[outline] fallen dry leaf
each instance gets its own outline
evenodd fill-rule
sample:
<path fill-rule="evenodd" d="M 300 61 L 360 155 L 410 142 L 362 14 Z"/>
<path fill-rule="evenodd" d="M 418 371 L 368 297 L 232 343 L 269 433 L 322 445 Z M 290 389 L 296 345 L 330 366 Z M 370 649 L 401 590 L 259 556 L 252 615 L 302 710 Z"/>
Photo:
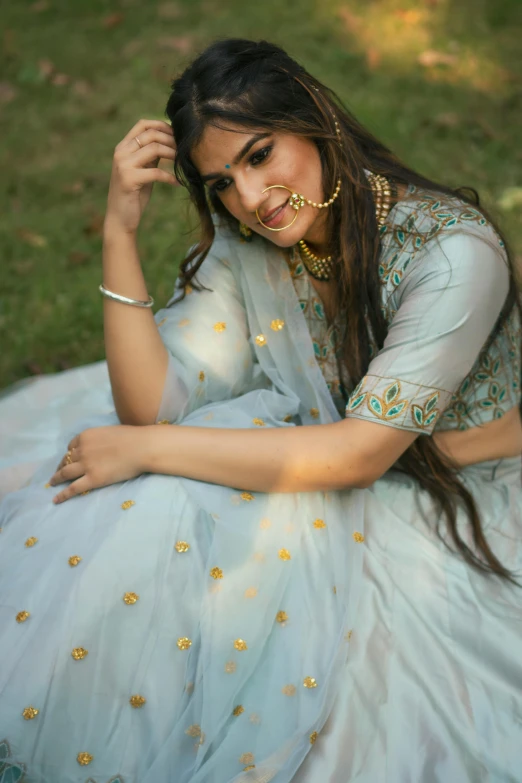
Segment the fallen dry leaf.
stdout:
<path fill-rule="evenodd" d="M 71 77 L 69 75 L 62 73 L 56 73 L 51 79 L 51 83 L 55 86 L 65 86 L 71 81 Z"/>
<path fill-rule="evenodd" d="M 47 79 L 51 77 L 55 70 L 54 64 L 49 59 L 45 58 L 38 61 L 38 66 L 39 72 L 42 78 L 43 79 Z"/>
<path fill-rule="evenodd" d="M 91 85 L 88 81 L 84 80 L 76 80 L 72 86 L 72 91 L 80 97 L 85 97 L 91 94 L 93 89 Z"/>
<path fill-rule="evenodd" d="M 124 57 L 129 58 L 133 57 L 140 52 L 143 48 L 143 41 L 139 39 L 135 39 L 130 41 L 122 48 L 121 53 Z"/>
<path fill-rule="evenodd" d="M 115 12 L 105 16 L 102 20 L 102 26 L 106 29 L 112 29 L 119 25 L 124 21 L 125 17 L 123 13 L 119 12 Z"/>
<path fill-rule="evenodd" d="M 418 63 L 424 67 L 434 67 L 439 65 L 452 66 L 456 64 L 458 59 L 454 54 L 450 54 L 434 50 L 426 50 L 418 56 Z"/>
<path fill-rule="evenodd" d="M 39 375 L 43 374 L 42 366 L 34 361 L 31 360 L 24 362 L 24 367 L 30 375 Z"/>
<path fill-rule="evenodd" d="M 447 128 L 454 128 L 459 126 L 462 121 L 460 116 L 455 112 L 445 112 L 434 116 L 434 123 L 440 127 Z"/>
<path fill-rule="evenodd" d="M 376 70 L 379 66 L 381 62 L 381 53 L 377 47 L 370 46 L 366 51 L 366 61 L 367 65 L 370 70 Z"/>
<path fill-rule="evenodd" d="M 88 261 L 90 257 L 88 253 L 80 251 L 71 251 L 68 255 L 68 266 L 72 266 L 74 267 L 83 265 Z"/>
<path fill-rule="evenodd" d="M 169 19 L 171 20 L 179 18 L 181 14 L 181 10 L 178 4 L 174 2 L 164 2 L 159 4 L 157 10 L 158 16 L 162 19 Z"/>
<path fill-rule="evenodd" d="M 157 43 L 160 48 L 174 50 L 184 54 L 189 53 L 193 47 L 193 39 L 189 36 L 164 36 L 157 39 Z"/>
<path fill-rule="evenodd" d="M 14 271 L 17 275 L 22 277 L 27 275 L 33 271 L 34 267 L 34 262 L 31 260 L 21 260 L 13 264 Z"/>
<path fill-rule="evenodd" d="M 62 189 L 62 192 L 76 195 L 82 193 L 85 189 L 85 185 L 83 181 L 77 181 L 70 184 L 64 186 Z"/>
<path fill-rule="evenodd" d="M 4 82 L 0 82 L 0 103 L 6 104 L 10 102 L 15 98 L 17 94 L 17 90 L 8 82 L 2 81 Z"/>
<path fill-rule="evenodd" d="M 414 25 L 419 24 L 423 17 L 422 11 L 415 9 L 398 9 L 393 12 L 395 16 L 397 16 L 407 25 Z"/>
<path fill-rule="evenodd" d="M 16 234 L 22 241 L 31 246 L 39 248 L 44 247 L 48 244 L 47 239 L 43 236 L 34 232 L 28 228 L 22 227 L 16 230 Z"/>
<path fill-rule="evenodd" d="M 349 33 L 355 34 L 360 30 L 361 24 L 361 19 L 354 14 L 348 7 L 344 7 L 338 10 L 337 15 L 343 22 L 345 26 Z"/>
<path fill-rule="evenodd" d="M 89 221 L 84 227 L 83 232 L 88 236 L 101 236 L 103 229 L 104 219 L 104 215 L 100 213 L 94 213 L 91 217 Z"/>

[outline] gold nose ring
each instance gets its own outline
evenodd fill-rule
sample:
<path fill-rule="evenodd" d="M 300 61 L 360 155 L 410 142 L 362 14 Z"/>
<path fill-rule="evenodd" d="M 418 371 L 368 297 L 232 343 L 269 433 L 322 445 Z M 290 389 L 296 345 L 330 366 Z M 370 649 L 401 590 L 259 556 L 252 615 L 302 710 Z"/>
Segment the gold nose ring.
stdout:
<path fill-rule="evenodd" d="M 298 210 L 306 203 L 298 196 L 300 195 L 295 193 L 289 188 L 282 185 L 273 185 L 263 189 L 262 194 L 274 188 L 281 188 L 287 190 L 291 195 L 289 203 L 295 210 L 295 215 L 292 221 L 286 226 L 282 228 L 272 228 L 267 226 L 261 219 L 259 215 L 258 209 L 256 209 L 256 216 L 260 224 L 268 230 L 273 231 L 282 231 L 287 229 L 293 225 L 298 216 Z"/>

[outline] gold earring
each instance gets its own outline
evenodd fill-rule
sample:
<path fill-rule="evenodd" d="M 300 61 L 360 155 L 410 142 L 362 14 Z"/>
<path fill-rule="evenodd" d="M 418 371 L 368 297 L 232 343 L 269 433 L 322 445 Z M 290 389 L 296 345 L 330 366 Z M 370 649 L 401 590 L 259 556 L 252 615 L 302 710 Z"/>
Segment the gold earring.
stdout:
<path fill-rule="evenodd" d="M 253 232 L 245 223 L 239 222 L 239 230 L 240 240 L 243 242 L 248 242 L 252 241 L 253 236 Z"/>

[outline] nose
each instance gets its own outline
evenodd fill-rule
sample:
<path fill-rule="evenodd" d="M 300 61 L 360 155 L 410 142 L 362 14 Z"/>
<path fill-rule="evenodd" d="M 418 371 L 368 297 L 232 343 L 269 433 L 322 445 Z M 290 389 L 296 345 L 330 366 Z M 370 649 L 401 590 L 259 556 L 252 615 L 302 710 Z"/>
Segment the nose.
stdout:
<path fill-rule="evenodd" d="M 254 217 L 256 210 L 263 211 L 264 206 L 270 197 L 270 191 L 262 192 L 266 186 L 259 177 L 255 176 L 250 172 L 249 174 L 236 178 L 236 188 L 239 196 L 240 202 L 244 210 Z"/>

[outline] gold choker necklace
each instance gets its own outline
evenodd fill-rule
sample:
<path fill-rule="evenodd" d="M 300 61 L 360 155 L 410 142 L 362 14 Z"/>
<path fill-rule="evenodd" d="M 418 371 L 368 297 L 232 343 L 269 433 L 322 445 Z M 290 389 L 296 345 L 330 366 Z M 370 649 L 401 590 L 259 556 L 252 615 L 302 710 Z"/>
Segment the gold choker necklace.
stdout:
<path fill-rule="evenodd" d="M 324 258 L 320 258 L 312 252 L 304 240 L 301 239 L 298 244 L 299 246 L 299 253 L 304 265 L 309 273 L 317 280 L 327 281 L 331 279 L 334 269 L 334 264 L 333 257 L 330 255 Z"/>
<path fill-rule="evenodd" d="M 392 199 L 397 199 L 397 190 L 394 184 L 384 176 L 368 172 L 367 177 L 372 188 L 375 205 L 376 221 L 379 229 L 383 226 L 392 207 Z M 329 281 L 332 277 L 335 270 L 335 261 L 331 255 L 322 258 L 313 253 L 305 241 L 302 238 L 299 242 L 299 254 L 304 265 L 311 276 L 320 281 Z"/>

